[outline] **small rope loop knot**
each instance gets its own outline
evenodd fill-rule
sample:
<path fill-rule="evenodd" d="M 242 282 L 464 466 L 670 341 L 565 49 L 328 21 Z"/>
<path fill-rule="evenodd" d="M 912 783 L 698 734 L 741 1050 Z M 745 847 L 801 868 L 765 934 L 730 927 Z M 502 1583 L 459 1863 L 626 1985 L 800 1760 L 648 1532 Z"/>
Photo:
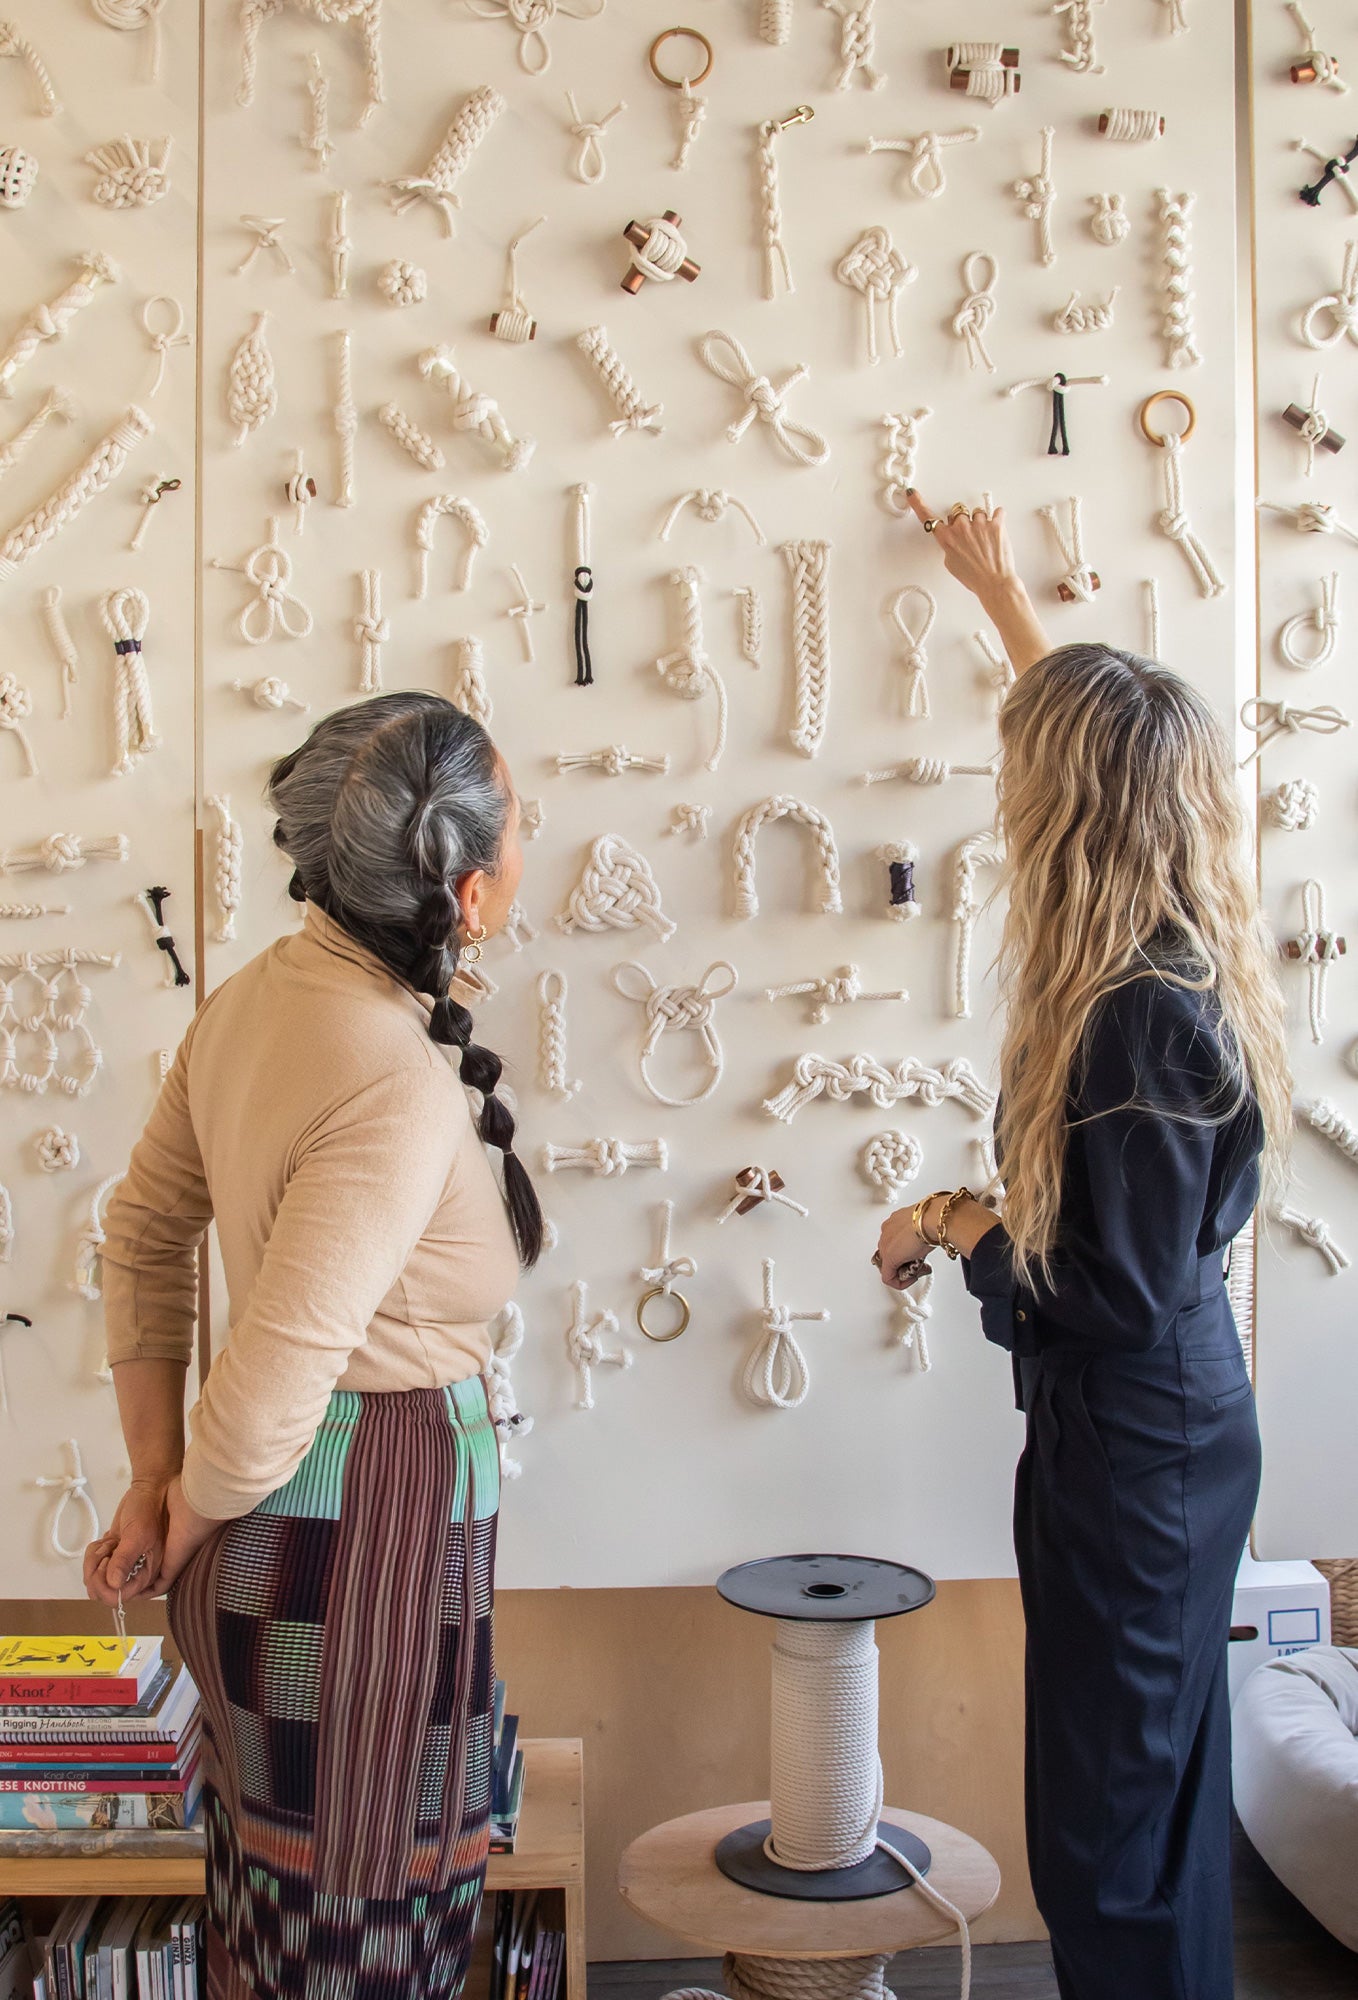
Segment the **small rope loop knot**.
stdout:
<path fill-rule="evenodd" d="M 1340 624 L 1337 606 L 1339 576 L 1337 572 L 1320 579 L 1321 602 L 1315 607 L 1287 619 L 1279 635 L 1279 650 L 1285 662 L 1298 671 L 1308 671 L 1325 664 L 1333 657 L 1338 641 Z M 1319 642 L 1313 651 L 1306 651 L 1307 636 L 1314 633 L 1319 635 Z"/>
<path fill-rule="evenodd" d="M 890 607 L 890 614 L 904 644 L 902 661 L 907 673 L 907 713 L 912 718 L 929 718 L 931 713 L 926 679 L 927 663 L 927 641 L 937 615 L 937 602 L 932 593 L 923 586 L 908 583 L 897 594 Z M 919 600 L 923 608 L 922 620 L 917 631 L 912 630 L 906 616 L 906 601 Z"/>
<path fill-rule="evenodd" d="M 1298 779 L 1283 782 L 1262 797 L 1261 802 L 1265 815 L 1271 823 L 1286 831 L 1306 831 L 1313 826 L 1318 815 L 1319 794 L 1316 786 L 1311 780 Z"/>
<path fill-rule="evenodd" d="M 74 1170 L 79 1164 L 81 1155 L 77 1136 L 67 1133 L 58 1126 L 52 1126 L 40 1133 L 34 1141 L 39 1167 L 45 1174 Z"/>
<path fill-rule="evenodd" d="M 997 261 L 985 251 L 969 254 L 963 265 L 963 281 L 967 291 L 951 324 L 952 335 L 964 343 L 969 366 L 973 369 L 980 366 L 993 374 L 995 365 L 985 343 L 985 335 L 996 310 L 995 289 L 998 273 Z M 983 285 L 975 274 L 982 265 L 987 266 L 990 274 Z"/>

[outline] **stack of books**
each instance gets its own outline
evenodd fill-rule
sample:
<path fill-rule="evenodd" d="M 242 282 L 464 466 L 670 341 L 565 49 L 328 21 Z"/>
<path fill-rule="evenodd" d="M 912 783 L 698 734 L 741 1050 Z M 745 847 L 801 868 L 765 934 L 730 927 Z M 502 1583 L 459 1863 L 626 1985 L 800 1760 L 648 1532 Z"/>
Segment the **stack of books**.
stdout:
<path fill-rule="evenodd" d="M 140 1829 L 177 1830 L 191 1825 L 202 1792 L 199 1694 L 185 1666 L 164 1660 L 159 1638 L 81 1637 L 0 1638 L 0 1830 Z"/>
<path fill-rule="evenodd" d="M 550 1910 L 559 1899 L 559 1893 L 524 1890 L 497 1896 L 489 2000 L 558 2000 L 565 1987 L 565 1929 Z"/>
<path fill-rule="evenodd" d="M 524 1787 L 524 1757 L 517 1744 L 519 1716 L 505 1713 L 505 1683 L 497 1679 L 494 1691 L 494 1754 L 491 1795 L 490 1852 L 510 1854 L 514 1851 Z"/>
<path fill-rule="evenodd" d="M 0 2000 L 88 2000 L 200 2000 L 206 1989 L 206 1962 L 203 1933 L 205 1906 L 202 1897 L 70 1898 L 57 1910 L 46 1935 L 28 1936 L 17 1902 L 0 1905 Z"/>

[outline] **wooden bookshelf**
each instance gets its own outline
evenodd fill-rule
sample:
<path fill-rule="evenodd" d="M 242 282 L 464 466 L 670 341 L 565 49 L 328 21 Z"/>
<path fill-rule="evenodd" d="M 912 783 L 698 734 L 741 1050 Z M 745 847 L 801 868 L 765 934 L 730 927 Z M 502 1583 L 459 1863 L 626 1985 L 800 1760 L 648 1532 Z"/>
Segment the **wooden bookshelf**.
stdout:
<path fill-rule="evenodd" d="M 0 1833 L 0 1894 L 26 1898 L 84 1895 L 177 1896 L 205 1893 L 202 1832 L 193 1829 L 179 1833 Z M 563 1898 L 567 1945 L 566 2000 L 586 2000 L 583 1773 L 583 1745 L 574 1738 L 524 1738 L 525 1784 L 516 1849 L 512 1854 L 491 1854 L 486 1874 L 486 1894 L 522 1889 L 559 1890 Z"/>

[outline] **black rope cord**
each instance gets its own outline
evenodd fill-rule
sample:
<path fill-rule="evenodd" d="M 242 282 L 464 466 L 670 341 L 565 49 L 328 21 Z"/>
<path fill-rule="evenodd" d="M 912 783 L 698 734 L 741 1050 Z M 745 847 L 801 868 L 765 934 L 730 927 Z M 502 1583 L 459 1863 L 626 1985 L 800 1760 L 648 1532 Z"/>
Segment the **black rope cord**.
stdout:
<path fill-rule="evenodd" d="M 1317 181 L 1299 190 L 1299 197 L 1301 201 L 1314 208 L 1319 206 L 1324 190 L 1341 177 L 1347 177 L 1353 163 L 1358 157 L 1358 136 L 1341 159 L 1333 157 L 1326 161 L 1323 171 Z"/>
<path fill-rule="evenodd" d="M 889 900 L 892 906 L 901 906 L 915 901 L 914 876 L 914 863 L 910 861 L 892 861 L 888 863 L 889 873 Z"/>
<path fill-rule="evenodd" d="M 1068 377 L 1059 371 L 1052 377 L 1052 424 L 1047 451 L 1048 456 L 1059 455 L 1065 457 L 1070 455 L 1070 447 L 1064 391 Z"/>
<path fill-rule="evenodd" d="M 589 631 L 589 602 L 594 586 L 593 570 L 584 564 L 576 567 L 573 580 L 576 598 L 574 625 L 574 638 L 576 673 L 575 686 L 592 686 L 594 682 Z"/>
<path fill-rule="evenodd" d="M 167 955 L 173 968 L 173 985 L 179 989 L 191 985 L 190 976 L 179 957 L 175 941 L 164 922 L 164 907 L 171 894 L 168 887 L 158 885 L 149 888 L 143 892 L 143 900 L 153 913 L 156 926 L 156 944 L 158 949 Z"/>

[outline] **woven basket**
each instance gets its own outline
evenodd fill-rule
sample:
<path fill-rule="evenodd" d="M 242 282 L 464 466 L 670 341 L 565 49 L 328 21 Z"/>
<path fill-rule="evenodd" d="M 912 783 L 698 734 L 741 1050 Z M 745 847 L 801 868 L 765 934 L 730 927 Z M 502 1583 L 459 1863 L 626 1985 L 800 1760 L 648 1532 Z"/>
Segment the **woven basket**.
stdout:
<path fill-rule="evenodd" d="M 1331 1635 L 1333 1644 L 1358 1648 L 1358 1558 L 1316 1560 L 1315 1565 L 1329 1581 L 1331 1599 Z"/>

